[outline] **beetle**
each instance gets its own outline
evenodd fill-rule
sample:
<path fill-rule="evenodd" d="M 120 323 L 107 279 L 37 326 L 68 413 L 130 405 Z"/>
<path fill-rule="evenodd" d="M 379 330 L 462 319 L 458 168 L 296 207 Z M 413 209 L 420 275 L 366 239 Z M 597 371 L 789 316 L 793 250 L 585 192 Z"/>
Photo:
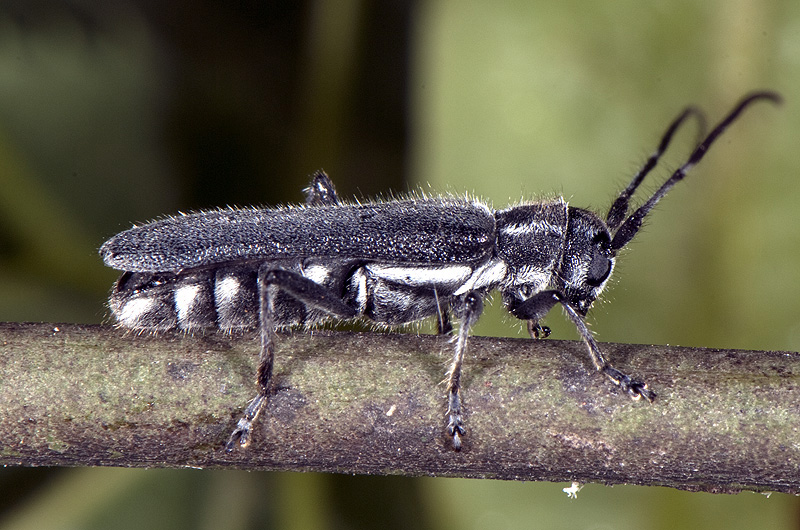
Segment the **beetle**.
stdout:
<path fill-rule="evenodd" d="M 633 398 L 652 402 L 657 395 L 647 384 L 616 369 L 605 358 L 583 319 L 609 280 L 618 252 L 632 240 L 657 202 L 699 162 L 716 139 L 752 103 L 763 100 L 780 103 L 780 95 L 765 91 L 747 94 L 696 147 L 685 162 L 640 206 L 630 212 L 631 197 L 668 147 L 675 132 L 690 116 L 703 117 L 699 111 L 690 106 L 669 125 L 657 148 L 624 190 L 619 193 L 604 219 L 588 210 L 571 206 L 562 198 L 528 202 L 496 211 L 481 200 L 418 196 L 365 203 L 341 201 L 328 175 L 317 171 L 305 193 L 305 204 L 275 208 L 229 208 L 168 217 L 121 232 L 104 243 L 99 251 L 106 265 L 124 271 L 111 292 L 109 305 L 120 327 L 143 331 L 218 329 L 225 331 L 259 328 L 261 344 L 256 396 L 250 401 L 226 444 L 227 452 L 250 444 L 254 424 L 270 395 L 277 330 L 314 325 L 330 320 L 363 318 L 382 325 L 397 326 L 431 317 L 438 318 L 438 332 L 452 333 L 451 315 L 459 320 L 447 381 L 446 435 L 455 450 L 460 450 L 465 431 L 461 395 L 461 374 L 470 330 L 481 315 L 484 299 L 494 290 L 501 292 L 503 304 L 513 316 L 526 321 L 532 339 L 550 334 L 540 321 L 558 304 L 576 327 L 596 368 Z"/>

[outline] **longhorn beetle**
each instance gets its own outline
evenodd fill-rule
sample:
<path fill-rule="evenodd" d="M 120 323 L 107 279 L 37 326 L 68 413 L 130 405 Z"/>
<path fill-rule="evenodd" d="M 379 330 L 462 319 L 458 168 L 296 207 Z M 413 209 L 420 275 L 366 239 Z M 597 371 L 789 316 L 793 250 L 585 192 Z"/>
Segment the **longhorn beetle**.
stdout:
<path fill-rule="evenodd" d="M 500 291 L 505 306 L 514 317 L 527 321 L 533 339 L 550 333 L 539 322 L 558 303 L 576 327 L 596 368 L 633 398 L 651 401 L 657 396 L 644 382 L 631 378 L 608 363 L 583 318 L 608 281 L 618 252 L 632 240 L 657 202 L 699 162 L 716 139 L 750 104 L 763 99 L 779 104 L 780 95 L 767 91 L 747 95 L 696 147 L 685 162 L 641 206 L 629 213 L 631 196 L 659 160 L 678 128 L 692 115 L 702 118 L 698 110 L 688 108 L 671 123 L 655 151 L 613 203 L 604 221 L 591 211 L 569 206 L 563 198 L 529 202 L 497 211 L 479 200 L 419 197 L 362 203 L 342 202 L 327 174 L 318 171 L 305 191 L 306 204 L 279 208 L 229 208 L 169 217 L 124 231 L 107 241 L 99 250 L 106 265 L 124 271 L 110 294 L 110 307 L 120 326 L 136 330 L 186 330 L 215 327 L 225 331 L 258 327 L 261 344 L 256 395 L 245 410 L 226 445 L 228 452 L 251 441 L 253 424 L 267 402 L 270 391 L 277 330 L 297 326 L 310 326 L 332 319 L 365 318 L 380 324 L 394 326 L 439 316 L 439 333 L 451 332 L 450 315 L 460 320 L 447 383 L 448 405 L 446 431 L 454 449 L 460 450 L 465 430 L 462 414 L 460 379 L 469 332 L 482 312 L 484 298 L 493 290 Z"/>

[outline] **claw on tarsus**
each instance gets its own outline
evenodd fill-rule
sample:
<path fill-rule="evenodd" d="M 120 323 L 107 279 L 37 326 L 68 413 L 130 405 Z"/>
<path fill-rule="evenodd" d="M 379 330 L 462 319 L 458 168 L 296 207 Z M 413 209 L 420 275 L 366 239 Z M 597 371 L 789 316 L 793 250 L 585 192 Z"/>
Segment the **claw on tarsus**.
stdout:
<path fill-rule="evenodd" d="M 237 446 L 241 448 L 245 448 L 250 444 L 253 424 L 261 411 L 266 402 L 266 395 L 259 394 L 250 402 L 243 415 L 239 420 L 225 447 L 227 453 L 233 452 Z"/>
<path fill-rule="evenodd" d="M 622 389 L 630 395 L 633 400 L 638 400 L 643 397 L 649 402 L 653 402 L 658 395 L 648 388 L 647 384 L 641 381 L 634 380 L 625 374 L 607 364 L 602 370 L 604 374 Z"/>
<path fill-rule="evenodd" d="M 226 452 L 229 453 L 233 452 L 237 446 L 241 448 L 246 448 L 250 442 L 250 434 L 252 423 L 243 418 L 239 420 L 236 428 L 231 435 L 225 447 Z"/>
<path fill-rule="evenodd" d="M 460 416 L 455 416 L 451 415 L 449 423 L 447 427 L 447 432 L 452 441 L 453 449 L 456 451 L 460 451 L 462 447 L 461 437 L 466 433 L 462 423 Z"/>

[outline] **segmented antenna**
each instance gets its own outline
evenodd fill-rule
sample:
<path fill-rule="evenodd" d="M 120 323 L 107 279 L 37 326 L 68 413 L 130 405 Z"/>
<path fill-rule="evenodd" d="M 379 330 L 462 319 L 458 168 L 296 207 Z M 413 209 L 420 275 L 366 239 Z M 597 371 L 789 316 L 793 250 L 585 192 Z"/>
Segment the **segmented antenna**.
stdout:
<path fill-rule="evenodd" d="M 705 134 L 706 120 L 702 111 L 695 107 L 688 107 L 677 117 L 664 134 L 659 145 L 646 162 L 633 178 L 629 185 L 623 190 L 611 206 L 606 219 L 607 227 L 613 232 L 621 224 L 628 212 L 630 198 L 646 176 L 657 164 L 661 157 L 668 147 L 675 133 L 685 120 L 691 116 L 695 116 L 699 120 L 700 139 Z"/>
<path fill-rule="evenodd" d="M 671 175 L 651 197 L 622 223 L 616 231 L 609 247 L 610 251 L 616 251 L 628 244 L 640 229 L 644 219 L 660 199 L 664 197 L 675 184 L 684 178 L 689 171 L 704 157 L 708 149 L 714 142 L 740 115 L 745 109 L 753 103 L 760 100 L 767 100 L 777 104 L 781 103 L 782 99 L 777 93 L 765 91 L 752 93 L 741 100 L 737 105 L 708 135 L 695 149 L 684 164 Z M 629 197 L 655 163 L 663 150 L 668 145 L 675 130 L 684 120 L 692 109 L 687 109 L 671 126 L 665 135 L 658 149 L 627 188 L 620 195 L 612 206 L 608 216 L 609 222 L 620 223 L 617 219 L 623 217 L 627 213 Z M 655 156 L 655 161 L 651 164 Z"/>

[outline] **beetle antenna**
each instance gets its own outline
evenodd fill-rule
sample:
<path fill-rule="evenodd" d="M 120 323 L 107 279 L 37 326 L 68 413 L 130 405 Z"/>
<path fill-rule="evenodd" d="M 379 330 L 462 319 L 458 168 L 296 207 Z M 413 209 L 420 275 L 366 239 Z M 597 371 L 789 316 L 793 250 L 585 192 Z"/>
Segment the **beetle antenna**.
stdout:
<path fill-rule="evenodd" d="M 695 107 L 688 107 L 675 119 L 664 134 L 657 148 L 650 156 L 646 162 L 636 174 L 630 183 L 620 194 L 611 206 L 606 219 L 606 224 L 612 232 L 621 224 L 628 212 L 630 199 L 646 176 L 657 164 L 661 157 L 668 147 L 674 134 L 687 118 L 693 116 L 698 119 L 700 135 L 699 141 L 705 133 L 706 121 L 702 111 Z"/>
<path fill-rule="evenodd" d="M 686 175 L 704 156 L 714 142 L 740 115 L 745 109 L 753 103 L 760 100 L 767 100 L 777 104 L 781 103 L 782 99 L 777 93 L 764 91 L 752 93 L 741 100 L 737 105 L 708 135 L 695 149 L 684 164 L 671 175 L 649 199 L 624 221 L 615 233 L 609 247 L 611 251 L 616 251 L 628 244 L 640 229 L 644 219 L 660 199 L 664 197 L 674 185 L 683 179 Z M 615 203 L 623 200 L 628 189 L 625 189 Z M 664 137 L 669 144 L 670 130 Z M 680 118 L 673 125 L 681 123 Z M 609 218 L 614 210 L 612 205 L 612 210 L 609 214 Z M 633 184 L 638 185 L 635 178 Z"/>

